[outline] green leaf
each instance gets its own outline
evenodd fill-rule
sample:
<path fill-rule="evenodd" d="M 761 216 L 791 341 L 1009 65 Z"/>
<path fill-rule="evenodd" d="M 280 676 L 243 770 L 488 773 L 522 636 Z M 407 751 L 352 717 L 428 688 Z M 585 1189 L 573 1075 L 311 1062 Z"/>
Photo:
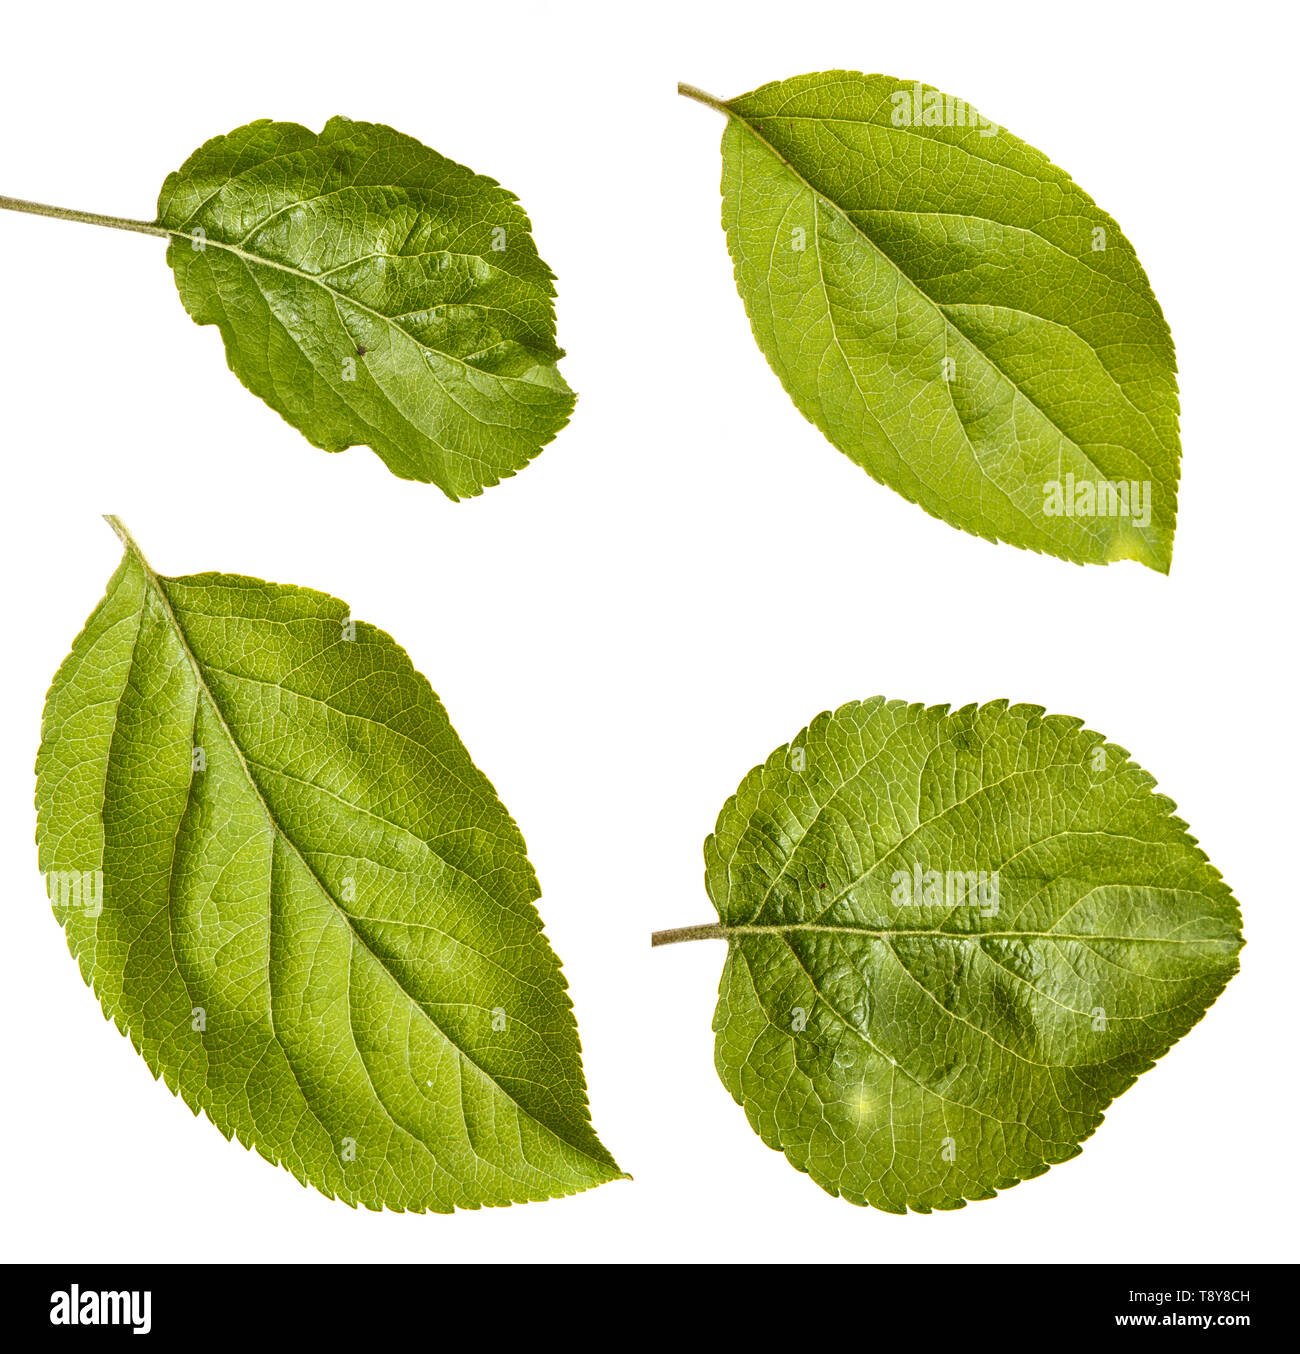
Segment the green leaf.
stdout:
<path fill-rule="evenodd" d="M 718 1073 L 762 1139 L 832 1195 L 897 1213 L 962 1207 L 1076 1156 L 1109 1105 L 1198 1021 L 1238 968 L 1241 917 L 1231 893 L 1147 774 L 1122 750 L 1072 719 L 1001 701 L 955 712 L 875 699 L 824 714 L 745 778 L 705 845 L 707 887 L 721 923 L 657 934 L 654 943 L 721 936 L 729 945 L 714 1025 Z"/>
<path fill-rule="evenodd" d="M 231 367 L 242 381 L 319 447 L 334 452 L 363 442 L 402 478 L 434 482 L 453 499 L 476 494 L 523 467 L 568 421 L 575 399 L 557 370 L 553 274 L 537 254 L 527 217 L 512 193 L 387 126 L 334 117 L 318 135 L 299 125 L 261 120 L 206 143 L 162 185 L 157 221 L 174 235 L 168 253 L 183 303 L 197 323 L 219 325 Z"/>
<path fill-rule="evenodd" d="M 434 692 L 390 636 L 351 618 L 344 602 L 310 590 L 217 573 L 160 579 L 122 531 L 128 552 L 50 687 L 36 772 L 40 861 L 71 950 L 107 1014 L 131 1039 L 151 1069 L 196 1112 L 330 1197 L 372 1208 L 437 1212 L 568 1195 L 622 1175 L 590 1126 L 578 1036 L 561 971 L 533 904 L 540 891 L 517 827 L 459 740 Z"/>
<path fill-rule="evenodd" d="M 553 274 L 536 252 L 529 221 L 513 194 L 390 127 L 335 117 L 317 134 L 297 124 L 259 120 L 203 144 L 163 185 L 155 223 L 116 218 L 0 197 L 3 208 L 162 236 L 184 306 L 197 323 L 219 326 L 230 366 L 242 382 L 317 446 L 333 452 L 367 444 L 402 478 L 435 483 L 453 500 L 477 494 L 523 468 L 567 423 L 576 399 L 558 371 Z"/>
<path fill-rule="evenodd" d="M 1175 355 L 1169 329 L 1132 247 L 1111 217 L 1042 154 L 948 95 L 893 77 L 838 71 L 780 81 L 724 103 L 684 85 L 681 91 L 723 111 L 723 220 L 738 284 L 757 342 L 798 409 L 853 461 L 932 515 L 977 535 L 1085 564 L 1131 558 L 1168 573 L 1174 533 L 1180 450 Z"/>

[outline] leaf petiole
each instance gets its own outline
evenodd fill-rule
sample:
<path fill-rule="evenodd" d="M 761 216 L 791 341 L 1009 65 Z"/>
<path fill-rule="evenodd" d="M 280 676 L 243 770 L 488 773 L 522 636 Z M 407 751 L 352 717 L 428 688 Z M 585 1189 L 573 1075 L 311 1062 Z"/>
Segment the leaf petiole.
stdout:
<path fill-rule="evenodd" d="M 730 117 L 734 116 L 725 102 L 692 85 L 679 81 L 677 87 L 679 95 L 690 98 Z"/>
<path fill-rule="evenodd" d="M 63 208 L 0 195 L 0 208 L 24 213 L 33 214 L 168 238 L 175 233 L 154 223 Z"/>
<path fill-rule="evenodd" d="M 704 939 L 726 939 L 727 931 L 720 923 L 711 923 L 652 932 L 651 941 L 652 947 Z"/>
<path fill-rule="evenodd" d="M 148 576 L 152 579 L 157 578 L 155 573 L 135 539 L 120 518 L 115 515 L 104 514 L 103 518 L 119 538 L 128 552 L 136 557 Z"/>

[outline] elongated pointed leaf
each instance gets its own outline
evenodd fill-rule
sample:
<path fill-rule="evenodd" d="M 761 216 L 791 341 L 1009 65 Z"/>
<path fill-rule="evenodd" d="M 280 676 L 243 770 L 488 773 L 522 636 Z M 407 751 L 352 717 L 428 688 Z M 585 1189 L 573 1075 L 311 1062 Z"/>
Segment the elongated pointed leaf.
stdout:
<path fill-rule="evenodd" d="M 259 120 L 206 143 L 162 186 L 157 223 L 174 233 L 167 253 L 185 307 L 198 323 L 219 326 L 234 373 L 316 445 L 330 451 L 369 444 L 399 477 L 435 483 L 453 499 L 476 494 L 523 467 L 567 423 L 575 399 L 557 369 L 553 276 L 531 241 L 529 220 L 511 193 L 390 127 L 335 117 L 317 134 L 300 125 Z"/>
<path fill-rule="evenodd" d="M 1003 702 L 949 712 L 876 699 L 824 714 L 747 776 L 706 843 L 707 886 L 729 946 L 715 1022 L 717 1071 L 762 1138 L 832 1194 L 894 1212 L 962 1207 L 1074 1157 L 1109 1105 L 1198 1021 L 1237 969 L 1241 918 L 1231 893 L 1144 770 L 1077 720 Z"/>
<path fill-rule="evenodd" d="M 346 604 L 314 591 L 221 574 L 160 579 L 130 549 L 55 679 L 46 702 L 37 783 L 39 857 L 71 949 L 107 1014 L 128 1034 L 154 1074 L 221 1129 L 331 1197 L 373 1208 L 444 1211 L 568 1195 L 621 1174 L 590 1126 L 577 1032 L 561 973 L 533 902 L 540 892 L 518 829 L 462 745 L 430 686 L 389 636 L 349 617 Z"/>
<path fill-rule="evenodd" d="M 1086 564 L 1132 558 L 1167 573 L 1172 551 L 1180 457 L 1174 351 L 1169 330 L 1136 255 L 1114 220 L 1045 156 L 949 95 L 893 77 L 837 71 L 775 82 L 719 106 L 729 115 L 723 139 L 723 220 L 739 286 L 757 342 L 799 410 L 856 464 L 936 517 L 977 535 Z"/>

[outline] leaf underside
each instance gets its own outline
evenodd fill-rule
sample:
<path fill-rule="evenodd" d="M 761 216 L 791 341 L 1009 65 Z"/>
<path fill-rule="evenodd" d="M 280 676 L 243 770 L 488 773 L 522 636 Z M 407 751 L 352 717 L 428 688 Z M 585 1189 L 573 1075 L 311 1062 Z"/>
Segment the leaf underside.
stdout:
<path fill-rule="evenodd" d="M 527 217 L 511 192 L 390 128 L 335 116 L 318 135 L 299 125 L 260 120 L 206 143 L 162 185 L 157 223 L 175 232 L 167 252 L 184 306 L 197 323 L 218 325 L 231 367 L 241 381 L 319 447 L 331 452 L 369 444 L 397 476 L 436 484 L 452 499 L 475 495 L 521 468 L 566 425 L 575 400 L 557 368 L 553 274 L 537 254 Z"/>
<path fill-rule="evenodd" d="M 621 1176 L 590 1124 L 578 1037 L 563 977 L 534 905 L 540 891 L 518 829 L 454 732 L 436 695 L 389 636 L 360 622 L 348 640 L 346 604 L 317 592 L 218 573 L 161 580 L 129 551 L 52 684 L 45 709 L 37 788 L 39 857 L 72 952 L 104 1008 L 166 1085 L 222 1130 L 332 1198 L 377 1209 L 441 1212 L 567 1195 Z M 95 910 L 59 881 L 102 873 L 102 912 Z"/>
<path fill-rule="evenodd" d="M 893 1212 L 959 1208 L 1076 1156 L 1109 1105 L 1199 1020 L 1238 968 L 1241 918 L 1232 894 L 1144 770 L 1077 720 L 1003 702 L 949 712 L 877 698 L 826 713 L 747 776 L 705 845 L 707 887 L 729 944 L 714 1024 L 718 1073 L 760 1137 L 831 1194 Z"/>
<path fill-rule="evenodd" d="M 1111 218 L 1047 157 L 1002 129 L 978 124 L 976 110 L 933 89 L 890 77 L 837 71 L 779 81 L 732 100 L 723 141 L 723 221 L 740 291 L 758 344 L 798 409 L 860 467 L 933 515 L 973 534 L 1084 564 L 1133 559 L 1168 573 L 1172 552 L 1180 455 L 1175 355 L 1169 329 L 1132 247 Z"/>

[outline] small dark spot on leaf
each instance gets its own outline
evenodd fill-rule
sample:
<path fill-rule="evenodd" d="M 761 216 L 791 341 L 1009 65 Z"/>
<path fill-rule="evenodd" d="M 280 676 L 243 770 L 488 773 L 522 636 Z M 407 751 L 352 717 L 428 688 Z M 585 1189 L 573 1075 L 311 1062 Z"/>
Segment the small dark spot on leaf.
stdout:
<path fill-rule="evenodd" d="M 364 356 L 366 352 L 365 346 L 357 346 L 356 352 L 358 356 Z"/>

